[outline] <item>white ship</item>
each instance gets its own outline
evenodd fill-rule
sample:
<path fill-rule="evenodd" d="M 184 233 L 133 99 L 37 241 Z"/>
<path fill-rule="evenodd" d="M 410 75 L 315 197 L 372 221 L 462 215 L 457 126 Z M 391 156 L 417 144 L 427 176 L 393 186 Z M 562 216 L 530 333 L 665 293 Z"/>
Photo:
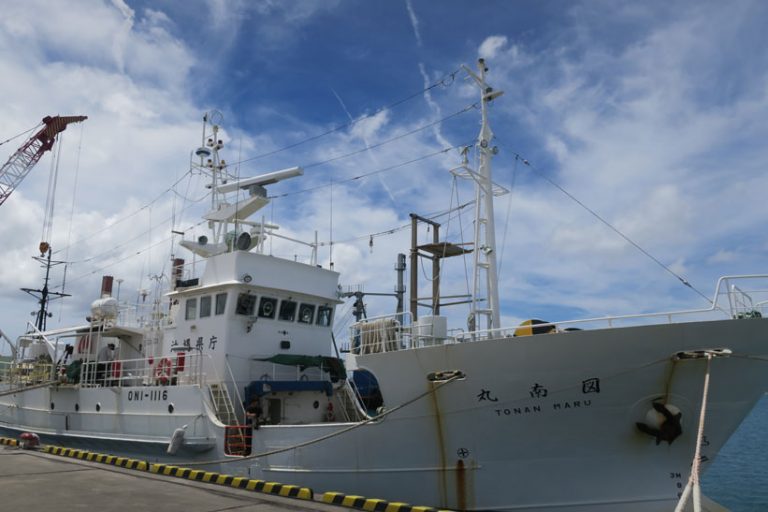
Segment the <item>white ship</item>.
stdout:
<path fill-rule="evenodd" d="M 768 320 L 763 319 L 767 276 L 722 277 L 708 309 L 548 323 L 533 321 L 506 329 L 499 324 L 491 160 L 495 154 L 486 106 L 501 94 L 488 86 L 482 60 L 477 73 L 466 70 L 482 92 L 482 127 L 475 149 L 479 154 L 477 171 L 465 161 L 453 172 L 476 182 L 476 231 L 470 245 L 441 242 L 435 221 L 412 215 L 414 226 L 426 221 L 434 225 L 435 243 L 411 247 L 411 269 L 421 257 L 430 256 L 437 277 L 444 258 L 471 251 L 474 267 L 469 328 L 450 329 L 440 311 L 439 278 L 429 300 L 417 297 L 417 272 L 410 272 L 411 310 L 373 318 L 358 318 L 340 352 L 331 329 L 341 297 L 338 272 L 316 265 L 317 240 L 308 242 L 316 257 L 310 264 L 265 255 L 265 239 L 280 236 L 276 225 L 248 219 L 269 203 L 265 187 L 303 175 L 299 167 L 234 181 L 220 156 L 219 126 L 207 115 L 202 146 L 196 151 L 195 168 L 210 175 L 213 203 L 206 216 L 212 235 L 180 243 L 206 263 L 200 276 L 180 259 L 174 263 L 174 287 L 152 314 L 139 323 L 120 311 L 108 277 L 86 324 L 49 331 L 30 324 L 27 334 L 12 342 L 14 360 L 0 367 L 0 435 L 38 434 L 45 443 L 189 465 L 202 463 L 223 473 L 311 487 L 315 492 L 334 491 L 457 510 L 552 511 L 670 511 L 676 506 L 692 472 L 707 466 L 768 387 Z M 419 301 L 428 301 L 428 315 L 417 315 Z M 230 199 L 246 190 L 246 199 Z"/>

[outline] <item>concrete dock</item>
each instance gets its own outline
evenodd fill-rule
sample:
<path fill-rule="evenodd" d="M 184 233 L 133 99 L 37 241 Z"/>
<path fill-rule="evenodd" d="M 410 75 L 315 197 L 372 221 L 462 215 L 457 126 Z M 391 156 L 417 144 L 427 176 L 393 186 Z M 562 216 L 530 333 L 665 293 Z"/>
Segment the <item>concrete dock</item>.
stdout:
<path fill-rule="evenodd" d="M 209 512 L 228 511 L 245 512 L 316 511 L 340 512 L 343 508 L 319 502 L 288 498 L 159 475 L 38 452 L 21 450 L 15 447 L 0 446 L 0 486 L 3 490 L 0 505 L 1 510 L 11 512 L 33 510 L 50 510 L 116 512 L 143 510 L 161 510 L 165 512 Z"/>

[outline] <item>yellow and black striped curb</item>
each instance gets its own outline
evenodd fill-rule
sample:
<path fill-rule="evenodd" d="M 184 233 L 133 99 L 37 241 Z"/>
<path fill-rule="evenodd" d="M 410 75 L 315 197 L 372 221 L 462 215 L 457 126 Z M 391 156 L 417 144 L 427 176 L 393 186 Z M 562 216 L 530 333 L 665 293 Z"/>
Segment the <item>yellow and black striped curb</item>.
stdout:
<path fill-rule="evenodd" d="M 151 464 L 149 471 L 153 473 L 184 478 L 190 480 L 205 482 L 253 491 L 306 500 L 313 500 L 313 491 L 309 488 L 251 479 L 186 468 L 163 464 Z"/>
<path fill-rule="evenodd" d="M 430 507 L 424 506 L 412 506 L 406 503 L 390 502 L 379 499 L 370 499 L 359 496 L 349 495 L 336 492 L 325 492 L 322 497 L 322 501 L 326 503 L 373 512 L 451 512 Z"/>
<path fill-rule="evenodd" d="M 15 439 L 0 437 L 0 444 L 5 445 L 14 446 L 18 446 L 19 442 Z"/>
<path fill-rule="evenodd" d="M 90 452 L 82 450 L 47 445 L 40 450 L 46 453 L 112 465 L 125 468 L 138 470 L 166 476 L 170 476 L 258 492 L 306 500 L 313 500 L 314 492 L 309 488 L 251 479 L 192 469 L 128 458 Z"/>

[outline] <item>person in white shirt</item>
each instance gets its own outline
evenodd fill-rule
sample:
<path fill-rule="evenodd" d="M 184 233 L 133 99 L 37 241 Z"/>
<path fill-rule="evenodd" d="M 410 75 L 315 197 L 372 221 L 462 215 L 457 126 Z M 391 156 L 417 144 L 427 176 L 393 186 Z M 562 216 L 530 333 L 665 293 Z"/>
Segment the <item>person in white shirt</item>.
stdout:
<path fill-rule="evenodd" d="M 109 343 L 99 351 L 97 357 L 97 382 L 103 385 L 107 385 L 106 381 L 108 366 L 115 358 L 115 343 Z"/>

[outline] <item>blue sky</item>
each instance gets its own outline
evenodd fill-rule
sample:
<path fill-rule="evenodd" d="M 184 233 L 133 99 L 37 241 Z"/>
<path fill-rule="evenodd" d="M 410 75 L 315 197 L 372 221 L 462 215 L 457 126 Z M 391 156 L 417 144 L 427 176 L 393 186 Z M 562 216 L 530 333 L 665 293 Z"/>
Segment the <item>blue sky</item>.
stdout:
<path fill-rule="evenodd" d="M 277 198 L 268 213 L 288 236 L 329 241 L 333 226 L 334 262 L 344 284 L 385 293 L 393 289 L 395 253 L 408 251 L 408 231 L 377 237 L 369 248 L 370 235 L 407 224 L 408 213 L 432 214 L 456 205 L 449 169 L 459 164 L 458 150 L 426 158 L 442 149 L 468 143 L 478 132 L 475 109 L 436 123 L 476 102 L 476 91 L 460 72 L 425 94 L 423 89 L 483 55 L 490 65 L 489 83 L 506 93 L 492 106 L 492 122 L 500 153 L 494 164 L 496 181 L 512 190 L 496 206 L 504 320 L 510 324 L 532 316 L 554 320 L 706 306 L 698 296 L 542 178 L 556 182 L 709 297 L 719 275 L 765 272 L 768 109 L 768 4 L 758 1 L 717 2 L 523 1 L 180 1 L 92 0 L 49 2 L 6 1 L 0 25 L 0 62 L 3 70 L 0 139 L 4 140 L 32 127 L 46 114 L 86 114 L 90 120 L 67 131 L 63 139 L 53 244 L 59 258 L 69 260 L 67 292 L 74 296 L 55 308 L 50 326 L 82 319 L 104 272 L 122 279 L 123 300 L 132 300 L 167 268 L 171 229 L 186 230 L 202 213 L 200 179 L 182 180 L 172 193 L 163 193 L 187 171 L 190 151 L 198 144 L 202 113 L 214 108 L 223 112 L 228 161 L 246 160 L 237 171 L 244 177 L 296 165 L 308 167 L 304 178 L 276 185 L 269 191 L 278 195 L 337 182 L 333 187 Z M 7 242 L 0 274 L 0 330 L 16 335 L 33 306 L 17 288 L 39 284 L 40 272 L 31 258 L 39 241 L 51 161 L 48 155 L 1 208 L 0 236 Z M 445 293 L 466 293 L 465 269 L 459 261 L 444 269 Z M 445 222 L 444 230 L 454 242 L 471 226 L 471 212 Z M 357 122 L 291 149 L 253 159 L 351 122 Z M 370 299 L 370 312 L 390 312 L 394 306 L 388 299 Z M 352 182 L 343 180 L 413 160 L 419 161 Z M 23 138 L 0 146 L 3 162 Z M 311 165 L 372 146 L 376 148 L 322 165 Z M 275 243 L 273 253 L 293 257 L 294 249 Z M 472 197 L 466 183 L 458 185 L 460 202 Z M 533 169 L 516 162 L 515 153 L 531 161 Z M 380 108 L 406 98 L 411 99 L 388 111 Z M 331 253 L 325 245 L 320 258 L 327 266 Z M 204 233 L 189 228 L 188 238 Z M 464 319 L 465 309 L 451 314 Z"/>

